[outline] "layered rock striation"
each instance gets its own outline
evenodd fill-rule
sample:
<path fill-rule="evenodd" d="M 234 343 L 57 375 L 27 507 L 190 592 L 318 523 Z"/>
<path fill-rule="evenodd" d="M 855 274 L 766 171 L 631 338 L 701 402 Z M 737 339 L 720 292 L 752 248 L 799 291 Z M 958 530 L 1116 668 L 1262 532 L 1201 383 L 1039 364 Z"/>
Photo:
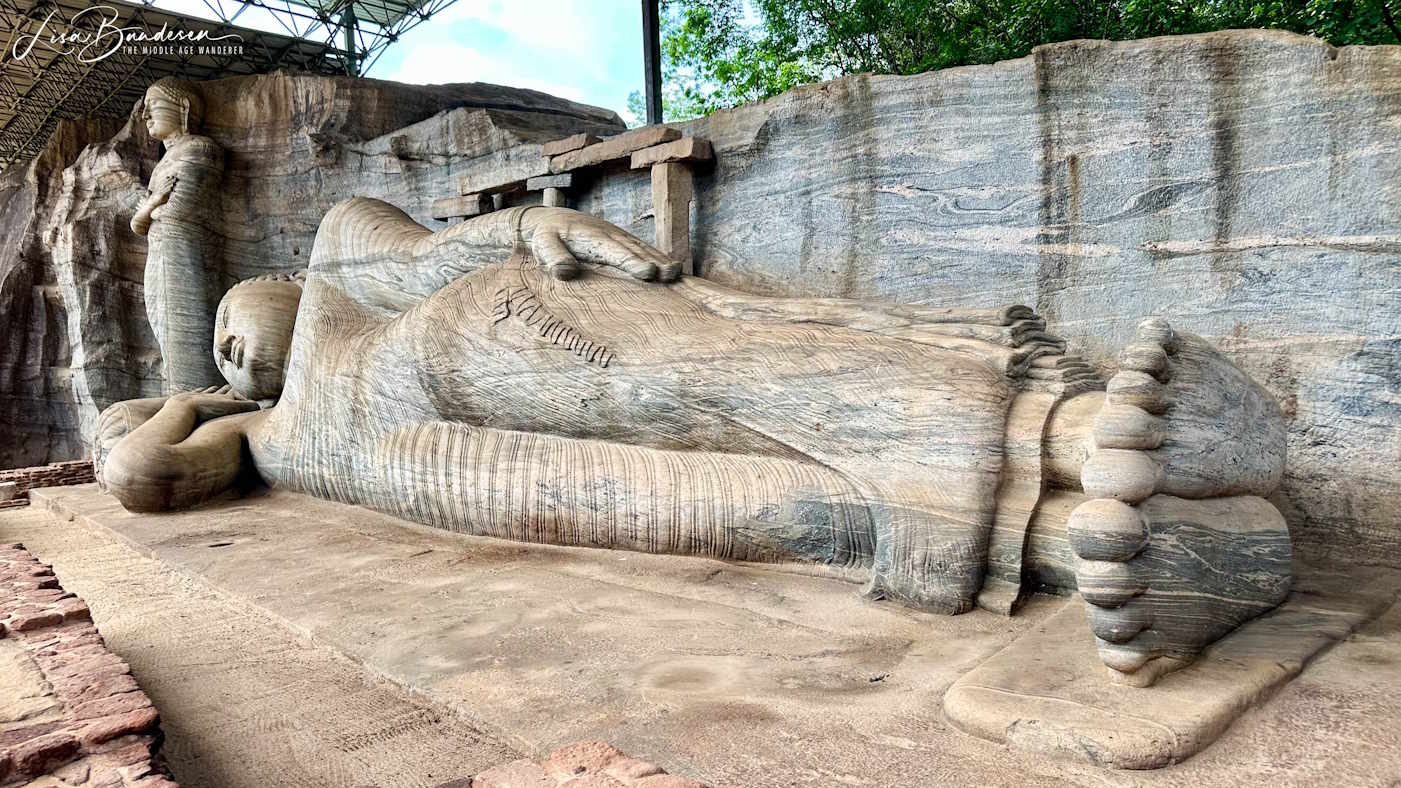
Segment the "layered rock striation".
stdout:
<path fill-rule="evenodd" d="M 1117 43 L 1080 41 L 1042 47 L 1025 59 L 905 77 L 853 75 L 687 123 L 686 133 L 713 142 L 717 163 L 695 177 L 691 248 L 698 274 L 757 293 L 854 297 L 968 307 L 1029 303 L 1105 373 L 1142 318 L 1155 314 L 1210 340 L 1282 402 L 1289 426 L 1287 476 L 1272 501 L 1286 513 L 1298 554 L 1400 565 L 1401 515 L 1388 503 L 1401 489 L 1401 268 L 1401 47 L 1335 47 L 1285 32 L 1231 31 Z M 319 219 L 331 205 L 352 194 L 382 198 L 430 226 L 432 200 L 455 195 L 472 176 L 538 161 L 540 143 L 581 132 L 605 136 L 621 128 L 613 114 L 533 93 L 481 86 L 420 86 L 277 74 L 207 83 L 207 133 L 229 152 L 222 244 L 228 279 L 304 266 Z M 159 152 L 140 129 L 66 125 L 35 164 L 0 181 L 0 309 L 5 325 L 0 354 L 1 467 L 78 457 L 98 411 L 111 401 L 156 393 L 160 369 L 139 297 L 143 244 L 124 229 L 129 207 Z M 651 185 L 646 173 L 621 162 L 577 173 L 570 195 L 576 206 L 652 239 Z"/>
<path fill-rule="evenodd" d="M 332 205 L 352 195 L 380 196 L 427 222 L 433 198 L 455 192 L 458 175 L 467 165 L 490 166 L 537 151 L 539 144 L 574 132 L 617 133 L 623 125 L 614 113 L 534 92 L 480 84 L 421 86 L 280 72 L 265 76 L 233 78 L 201 84 L 205 107 L 204 132 L 228 153 L 220 203 L 209 207 L 222 259 L 216 262 L 225 285 L 259 273 L 304 268 L 320 219 Z M 0 468 L 30 466 L 87 454 L 98 413 L 113 402 L 161 393 L 160 352 L 144 311 L 142 283 L 147 247 L 128 227 L 161 152 L 135 114 L 120 127 L 108 121 L 63 122 L 39 158 L 0 174 L 0 437 Z"/>
<path fill-rule="evenodd" d="M 1028 304 L 1106 375 L 1116 368 L 1112 353 L 1133 339 L 1136 323 L 1154 314 L 1209 340 L 1282 402 L 1288 424 L 1287 476 L 1273 500 L 1286 514 L 1299 554 L 1400 565 L 1401 515 L 1390 503 L 1401 487 L 1401 184 L 1401 46 L 1333 48 L 1315 39 L 1280 32 L 1230 31 L 1125 42 L 1078 41 L 1046 46 L 1019 60 L 908 76 L 855 76 L 799 88 L 763 103 L 739 107 L 686 125 L 686 132 L 714 143 L 716 167 L 696 177 L 691 246 L 698 274 L 754 293 L 841 296 L 964 307 Z M 651 188 L 644 174 L 620 169 L 604 174 L 576 205 L 651 239 Z"/>

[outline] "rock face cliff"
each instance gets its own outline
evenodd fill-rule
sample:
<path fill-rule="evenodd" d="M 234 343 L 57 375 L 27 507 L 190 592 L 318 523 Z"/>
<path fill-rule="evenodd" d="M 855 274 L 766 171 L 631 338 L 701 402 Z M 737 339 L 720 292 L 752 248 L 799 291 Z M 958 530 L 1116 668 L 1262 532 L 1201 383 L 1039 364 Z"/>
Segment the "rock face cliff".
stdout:
<path fill-rule="evenodd" d="M 1231 31 L 1117 43 L 1080 41 L 1042 47 L 1025 59 L 905 77 L 855 76 L 811 86 L 688 124 L 687 132 L 714 142 L 716 169 L 696 180 L 692 248 L 700 275 L 757 292 L 859 297 L 971 307 L 1026 303 L 1041 312 L 1076 351 L 1108 369 L 1142 317 L 1157 315 L 1211 339 L 1280 400 L 1290 421 L 1287 477 L 1275 503 L 1287 515 L 1301 556 L 1329 553 L 1401 567 L 1401 512 L 1392 502 L 1401 491 L 1401 46 L 1332 48 L 1314 39 L 1277 32 Z M 650 193 L 646 175 L 621 171 L 605 176 L 578 204 L 651 239 Z"/>
<path fill-rule="evenodd" d="M 1301 556 L 1334 555 L 1401 566 L 1401 512 L 1389 504 L 1401 487 L 1401 47 L 1335 48 L 1292 34 L 1235 31 L 1120 43 L 1074 42 L 1043 47 L 1025 59 L 906 77 L 854 76 L 805 88 L 687 124 L 689 133 L 714 141 L 717 164 L 695 180 L 692 246 L 699 274 L 756 292 L 860 297 L 961 306 L 1033 305 L 1105 372 L 1141 318 L 1155 314 L 1212 339 L 1280 399 L 1290 420 L 1288 472 L 1276 502 L 1288 518 Z M 612 114 L 526 91 L 477 86 L 425 87 L 281 74 L 208 83 L 207 133 L 229 151 L 223 245 L 231 277 L 302 266 L 324 210 L 352 193 L 387 199 L 426 224 L 431 200 L 456 193 L 457 179 L 537 155 L 536 144 L 579 130 L 605 134 L 620 127 Z M 139 293 L 145 244 L 126 231 L 127 218 L 158 151 L 134 124 L 120 130 L 67 125 L 30 169 L 0 179 L 0 321 L 0 467 L 69 458 L 83 450 L 86 426 L 107 402 L 153 393 L 160 373 Z M 650 183 L 644 170 L 605 169 L 581 178 L 574 204 L 652 239 Z"/>
<path fill-rule="evenodd" d="M 0 174 L 0 437 L 0 468 L 36 465 L 85 455 L 97 414 L 112 402 L 161 393 L 160 353 L 145 315 L 142 286 L 147 243 L 127 227 L 161 151 L 135 115 L 121 127 L 108 122 L 63 123 L 39 158 Z M 222 231 L 223 269 L 227 280 L 304 267 L 321 217 L 334 203 L 353 195 L 382 197 L 427 223 L 432 199 L 456 192 L 456 176 L 468 163 L 489 161 L 574 132 L 617 133 L 623 125 L 614 113 L 534 92 L 479 84 L 422 86 L 280 73 L 204 83 L 205 132 L 227 152 L 222 204 L 210 206 Z"/>

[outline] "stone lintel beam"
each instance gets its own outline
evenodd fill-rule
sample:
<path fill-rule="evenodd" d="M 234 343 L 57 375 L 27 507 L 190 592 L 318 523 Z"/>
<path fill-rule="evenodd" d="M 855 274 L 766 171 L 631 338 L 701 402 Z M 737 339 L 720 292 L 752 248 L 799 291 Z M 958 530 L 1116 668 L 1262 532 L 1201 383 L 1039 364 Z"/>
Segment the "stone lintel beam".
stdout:
<path fill-rule="evenodd" d="M 550 174 L 548 157 L 532 155 L 532 146 L 523 146 L 513 149 L 512 155 L 498 156 L 484 163 L 474 162 L 475 167 L 462 175 L 459 181 L 459 193 L 466 195 L 478 193 L 506 193 L 524 190 L 526 181 L 530 178 Z"/>
<path fill-rule="evenodd" d="M 692 137 L 685 137 L 680 139 L 636 151 L 631 154 L 631 169 L 638 169 L 665 162 L 679 162 L 696 163 L 713 161 L 713 148 L 708 140 Z"/>
<path fill-rule="evenodd" d="M 444 220 L 476 216 L 493 210 L 493 201 L 490 195 L 481 193 L 454 197 L 441 198 L 434 201 L 431 208 L 431 214 L 435 220 Z"/>
<path fill-rule="evenodd" d="M 501 178 L 486 178 L 467 176 L 460 182 L 463 195 L 478 194 L 501 194 L 525 190 L 528 178 L 515 178 L 508 180 Z"/>
<path fill-rule="evenodd" d="M 648 126 L 620 134 L 606 139 L 601 142 L 550 158 L 549 173 L 560 173 L 598 165 L 611 161 L 628 157 L 635 151 L 679 139 L 682 135 L 680 131 L 666 126 Z"/>
<path fill-rule="evenodd" d="M 573 187 L 573 175 L 569 173 L 536 177 L 527 180 L 525 189 L 528 191 L 536 191 L 549 188 L 562 189 L 569 189 Z"/>
<path fill-rule="evenodd" d="M 541 152 L 544 156 L 551 157 L 579 149 L 591 145 L 599 143 L 601 139 L 593 134 L 581 132 L 562 139 L 547 143 L 542 146 Z"/>
<path fill-rule="evenodd" d="M 651 173 L 656 248 L 682 264 L 683 273 L 690 275 L 694 273 L 691 255 L 689 232 L 689 213 L 693 190 L 693 178 L 690 165 L 684 162 L 663 162 L 652 166 Z"/>

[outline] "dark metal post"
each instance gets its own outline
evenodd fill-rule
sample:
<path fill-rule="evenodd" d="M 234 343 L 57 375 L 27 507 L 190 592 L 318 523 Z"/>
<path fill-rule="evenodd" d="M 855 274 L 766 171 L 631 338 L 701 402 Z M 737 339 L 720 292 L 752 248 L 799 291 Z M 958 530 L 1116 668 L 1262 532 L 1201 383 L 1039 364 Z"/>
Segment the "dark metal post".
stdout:
<path fill-rule="evenodd" d="M 352 2 L 348 2 L 343 13 L 341 22 L 343 30 L 347 72 L 351 76 L 359 76 L 359 66 L 356 49 L 356 34 L 357 19 L 355 15 Z"/>
<path fill-rule="evenodd" d="M 661 63 L 660 38 L 659 0 L 642 0 L 642 8 L 645 78 L 646 120 L 648 124 L 658 124 L 663 121 L 661 87 Z"/>

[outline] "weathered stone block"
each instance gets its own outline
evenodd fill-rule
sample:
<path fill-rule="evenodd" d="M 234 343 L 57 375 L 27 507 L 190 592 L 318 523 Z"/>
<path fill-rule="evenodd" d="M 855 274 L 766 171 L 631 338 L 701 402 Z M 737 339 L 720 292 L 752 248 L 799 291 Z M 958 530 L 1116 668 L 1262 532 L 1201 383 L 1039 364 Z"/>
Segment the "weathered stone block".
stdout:
<path fill-rule="evenodd" d="M 532 191 L 550 188 L 567 189 L 573 186 L 574 176 L 570 173 L 564 173 L 564 174 L 541 176 L 529 179 L 526 183 L 526 189 Z"/>
<path fill-rule="evenodd" d="M 681 138 L 681 132 L 676 129 L 665 126 L 648 126 L 617 135 L 595 144 L 551 158 L 548 172 L 559 173 L 589 167 L 629 156 L 634 151 Z"/>
<path fill-rule="evenodd" d="M 468 217 L 479 215 L 493 209 L 493 204 L 490 195 L 478 194 L 436 199 L 431 207 L 431 213 L 434 219 L 443 220 Z"/>
<path fill-rule="evenodd" d="M 555 156 L 601 142 L 600 137 L 587 133 L 578 133 L 565 138 L 544 144 L 541 148 L 541 153 L 546 156 Z"/>
<path fill-rule="evenodd" d="M 678 162 L 699 163 L 713 161 L 713 151 L 710 141 L 693 137 L 686 137 L 674 141 L 636 151 L 631 155 L 631 169 L 638 169 L 665 162 Z"/>

